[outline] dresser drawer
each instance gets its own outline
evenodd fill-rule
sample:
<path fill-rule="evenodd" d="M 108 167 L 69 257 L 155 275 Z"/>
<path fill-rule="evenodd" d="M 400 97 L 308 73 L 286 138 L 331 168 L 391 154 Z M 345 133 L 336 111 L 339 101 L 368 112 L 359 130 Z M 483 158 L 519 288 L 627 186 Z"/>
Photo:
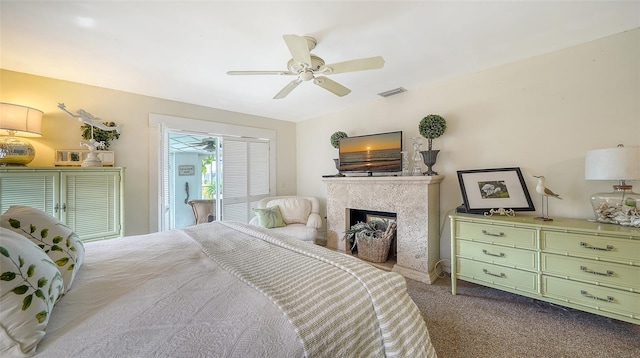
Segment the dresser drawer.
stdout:
<path fill-rule="evenodd" d="M 623 289 L 628 291 L 633 290 L 640 293 L 640 267 L 612 263 L 608 262 L 548 254 L 544 253 L 542 256 L 542 263 L 541 263 L 543 274 L 550 274 L 567 278 L 585 281 L 595 284 Z"/>
<path fill-rule="evenodd" d="M 493 245 L 483 243 L 460 240 L 457 246 L 457 255 L 464 258 L 491 263 L 529 270 L 537 270 L 537 261 L 535 251 L 531 251 L 522 249 Z"/>
<path fill-rule="evenodd" d="M 456 262 L 457 266 L 457 277 L 464 280 L 465 278 L 476 281 L 481 281 L 499 287 L 503 287 L 519 291 L 524 291 L 535 294 L 538 294 L 537 274 L 533 272 L 529 272 L 497 265 L 476 261 L 461 258 L 457 258 Z"/>
<path fill-rule="evenodd" d="M 611 288 L 602 287 L 553 277 L 543 276 L 543 296 L 552 298 L 576 305 L 587 307 L 593 310 L 602 311 L 622 315 L 628 318 L 632 318 L 636 324 L 640 324 L 640 294 L 622 291 Z"/>
<path fill-rule="evenodd" d="M 541 247 L 542 251 L 603 260 L 639 265 L 640 267 L 640 240 L 621 239 L 603 236 L 592 236 L 569 233 L 548 231 L 541 232 Z"/>
<path fill-rule="evenodd" d="M 467 240 L 518 247 L 536 249 L 536 230 L 532 229 L 522 228 L 485 224 L 465 222 L 456 221 L 457 229 L 457 238 Z"/>

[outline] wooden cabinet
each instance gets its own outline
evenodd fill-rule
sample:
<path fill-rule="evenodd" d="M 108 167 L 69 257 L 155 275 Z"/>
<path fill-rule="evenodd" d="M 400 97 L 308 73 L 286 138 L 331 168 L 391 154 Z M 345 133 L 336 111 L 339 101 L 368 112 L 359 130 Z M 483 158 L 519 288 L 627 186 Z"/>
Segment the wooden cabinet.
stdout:
<path fill-rule="evenodd" d="M 0 167 L 0 212 L 4 212 L 12 205 L 25 205 L 40 209 L 59 219 L 77 233 L 81 240 L 85 241 L 118 237 L 123 235 L 123 196 L 124 169 L 112 167 L 68 168 Z"/>
<path fill-rule="evenodd" d="M 456 281 L 462 280 L 609 317 L 640 325 L 640 229 L 610 224 L 594 223 L 585 220 L 557 218 L 547 222 L 536 220 L 532 217 L 486 217 L 475 215 L 460 214 L 450 216 L 451 221 L 452 293 L 456 294 Z"/>

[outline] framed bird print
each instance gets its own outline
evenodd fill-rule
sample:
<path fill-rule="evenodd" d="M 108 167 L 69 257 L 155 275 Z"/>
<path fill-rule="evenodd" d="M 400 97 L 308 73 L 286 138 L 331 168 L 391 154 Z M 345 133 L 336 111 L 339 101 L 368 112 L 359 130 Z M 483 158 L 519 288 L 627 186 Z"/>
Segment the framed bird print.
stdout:
<path fill-rule="evenodd" d="M 519 167 L 501 168 L 466 170 L 461 170 L 457 171 L 458 178 L 466 213 L 482 214 L 493 209 L 504 209 L 518 211 L 535 211 L 535 209 L 525 182 Z"/>

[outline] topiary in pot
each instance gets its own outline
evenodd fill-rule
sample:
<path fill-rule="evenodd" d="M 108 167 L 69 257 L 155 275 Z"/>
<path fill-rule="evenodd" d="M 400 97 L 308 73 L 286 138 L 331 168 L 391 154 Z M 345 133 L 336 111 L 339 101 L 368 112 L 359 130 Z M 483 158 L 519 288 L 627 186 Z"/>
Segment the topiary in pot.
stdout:
<path fill-rule="evenodd" d="M 439 174 L 431 169 L 436 162 L 436 160 L 439 150 L 432 150 L 432 140 L 443 135 L 446 130 L 446 120 L 441 116 L 434 114 L 430 114 L 422 119 L 419 124 L 419 133 L 428 140 L 428 150 L 420 152 L 423 157 L 423 161 L 427 166 L 427 170 L 424 174 L 429 176 Z"/>
<path fill-rule="evenodd" d="M 336 131 L 336 132 L 332 134 L 330 138 L 331 144 L 334 148 L 338 149 L 339 147 L 339 145 L 340 139 L 345 138 L 349 137 L 348 136 L 345 132 L 340 131 Z"/>
<path fill-rule="evenodd" d="M 438 115 L 434 114 L 430 114 L 422 119 L 419 124 L 419 133 L 424 137 L 428 139 L 428 150 L 432 150 L 432 140 L 439 137 L 445 133 L 446 129 L 446 120 L 442 117 Z"/>
<path fill-rule="evenodd" d="M 332 146 L 337 149 L 339 148 L 340 139 L 347 138 L 348 136 L 345 132 L 341 131 L 336 131 L 331 135 L 330 140 Z M 340 167 L 339 162 L 339 158 L 335 158 L 334 161 L 336 169 L 339 171 Z M 335 175 L 337 176 L 344 176 L 342 173 L 338 172 L 339 173 Z"/>

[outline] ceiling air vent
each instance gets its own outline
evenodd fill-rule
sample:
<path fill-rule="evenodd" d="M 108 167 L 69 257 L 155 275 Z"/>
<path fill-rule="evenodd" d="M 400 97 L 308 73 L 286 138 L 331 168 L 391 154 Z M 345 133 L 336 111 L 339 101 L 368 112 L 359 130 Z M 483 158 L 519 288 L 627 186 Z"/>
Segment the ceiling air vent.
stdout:
<path fill-rule="evenodd" d="M 406 89 L 402 87 L 399 87 L 394 89 L 380 93 L 378 93 L 379 96 L 384 97 L 388 97 L 402 93 L 407 92 L 407 90 Z"/>

